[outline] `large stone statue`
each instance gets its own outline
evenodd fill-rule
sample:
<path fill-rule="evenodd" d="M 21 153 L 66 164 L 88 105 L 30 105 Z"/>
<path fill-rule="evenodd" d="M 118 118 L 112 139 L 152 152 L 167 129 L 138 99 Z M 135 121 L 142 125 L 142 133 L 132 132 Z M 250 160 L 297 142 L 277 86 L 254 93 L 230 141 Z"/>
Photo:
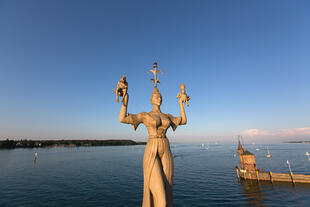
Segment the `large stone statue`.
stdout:
<path fill-rule="evenodd" d="M 154 88 L 151 97 L 151 103 L 153 107 L 152 111 L 148 112 L 142 112 L 138 114 L 127 114 L 127 109 L 129 97 L 127 90 L 128 85 L 125 86 L 123 91 L 127 93 L 118 95 L 124 96 L 119 116 L 120 123 L 131 124 L 135 131 L 140 123 L 144 124 L 148 130 L 149 138 L 145 148 L 143 162 L 144 185 L 143 202 L 143 207 L 150 207 L 173 206 L 172 188 L 173 184 L 173 157 L 170 148 L 170 144 L 165 134 L 170 126 L 174 131 L 180 125 L 185 125 L 187 121 L 186 115 L 184 109 L 184 101 L 188 102 L 189 98 L 184 99 L 185 87 L 184 83 L 181 88 L 183 96 L 179 96 L 180 117 L 175 117 L 170 114 L 165 114 L 161 112 L 160 108 L 162 101 L 162 97 L 157 87 L 157 83 L 160 83 L 156 75 L 161 71 L 157 69 L 157 64 L 155 61 L 153 69 L 149 71 L 154 74 L 154 79 L 150 79 L 154 82 Z"/>

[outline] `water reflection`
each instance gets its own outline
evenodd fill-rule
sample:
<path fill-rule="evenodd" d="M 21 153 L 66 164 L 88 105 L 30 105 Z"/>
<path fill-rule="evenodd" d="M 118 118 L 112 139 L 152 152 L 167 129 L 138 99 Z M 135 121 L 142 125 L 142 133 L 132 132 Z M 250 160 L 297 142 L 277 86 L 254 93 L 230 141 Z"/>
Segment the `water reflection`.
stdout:
<path fill-rule="evenodd" d="M 241 187 L 243 190 L 243 194 L 246 198 L 247 204 L 247 206 L 266 206 L 266 204 L 264 202 L 263 192 L 262 194 L 260 183 L 255 180 L 240 180 Z"/>
<path fill-rule="evenodd" d="M 304 203 L 308 203 L 308 195 L 310 191 L 310 184 L 303 184 L 297 183 L 295 184 L 287 182 L 274 182 L 272 183 L 264 181 L 259 182 L 255 180 L 240 180 L 239 183 L 240 183 L 241 193 L 244 198 L 245 198 L 247 206 L 268 206 L 270 205 L 281 206 L 281 202 L 282 204 L 285 199 L 285 204 L 291 206 L 304 206 L 302 205 L 298 205 Z M 297 199 L 300 204 L 296 205 L 296 199 Z M 296 198 L 295 199 L 290 198 Z"/>

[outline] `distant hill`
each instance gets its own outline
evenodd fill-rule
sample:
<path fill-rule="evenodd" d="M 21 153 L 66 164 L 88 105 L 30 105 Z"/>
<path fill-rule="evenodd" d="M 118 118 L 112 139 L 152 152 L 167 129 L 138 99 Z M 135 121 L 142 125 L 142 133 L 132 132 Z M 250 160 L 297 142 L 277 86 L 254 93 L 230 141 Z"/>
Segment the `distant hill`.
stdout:
<path fill-rule="evenodd" d="M 289 141 L 287 142 L 285 143 L 299 143 L 310 144 L 310 141 Z"/>
<path fill-rule="evenodd" d="M 132 140 L 11 140 L 7 139 L 3 141 L 0 141 L 0 149 L 4 149 L 25 148 L 30 148 L 51 147 L 71 147 L 90 146 L 112 146 L 133 145 L 143 145 L 147 143 L 145 142 L 136 142 Z"/>

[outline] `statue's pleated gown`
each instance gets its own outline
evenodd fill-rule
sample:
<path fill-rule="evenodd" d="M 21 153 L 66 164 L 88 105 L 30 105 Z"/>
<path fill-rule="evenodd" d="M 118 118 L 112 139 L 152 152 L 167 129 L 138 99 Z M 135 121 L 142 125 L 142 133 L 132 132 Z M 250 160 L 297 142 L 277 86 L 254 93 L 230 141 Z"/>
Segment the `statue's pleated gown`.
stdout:
<path fill-rule="evenodd" d="M 173 157 L 170 148 L 169 142 L 167 138 L 150 138 L 147 143 L 144 154 L 143 164 L 144 182 L 143 203 L 143 207 L 161 206 L 165 206 L 172 207 L 173 205 L 172 195 L 173 175 Z M 154 203 L 155 201 L 151 193 L 150 186 L 150 181 L 152 177 L 152 182 L 156 182 L 159 185 L 163 185 L 165 192 L 166 202 L 164 199 L 160 200 L 160 198 L 156 199 L 158 203 Z M 159 161 L 159 168 L 163 177 L 161 177 L 153 173 L 154 166 L 156 161 Z"/>

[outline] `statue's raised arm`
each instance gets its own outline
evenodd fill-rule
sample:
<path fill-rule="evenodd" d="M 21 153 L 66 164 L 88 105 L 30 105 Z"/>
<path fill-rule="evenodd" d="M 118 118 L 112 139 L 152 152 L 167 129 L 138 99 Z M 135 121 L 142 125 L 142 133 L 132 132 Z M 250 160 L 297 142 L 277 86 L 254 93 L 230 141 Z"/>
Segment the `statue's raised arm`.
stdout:
<path fill-rule="evenodd" d="M 122 123 L 128 124 L 132 124 L 133 127 L 136 131 L 136 129 L 141 122 L 142 124 L 143 118 L 142 113 L 136 115 L 134 114 L 128 114 L 127 116 L 127 108 L 129 99 L 128 88 L 128 84 L 125 76 L 122 76 L 121 80 L 118 83 L 116 89 L 113 89 L 113 90 L 116 95 L 116 101 L 119 102 L 119 98 L 117 97 L 121 96 L 122 97 L 121 102 L 122 104 L 119 116 L 119 121 Z"/>

